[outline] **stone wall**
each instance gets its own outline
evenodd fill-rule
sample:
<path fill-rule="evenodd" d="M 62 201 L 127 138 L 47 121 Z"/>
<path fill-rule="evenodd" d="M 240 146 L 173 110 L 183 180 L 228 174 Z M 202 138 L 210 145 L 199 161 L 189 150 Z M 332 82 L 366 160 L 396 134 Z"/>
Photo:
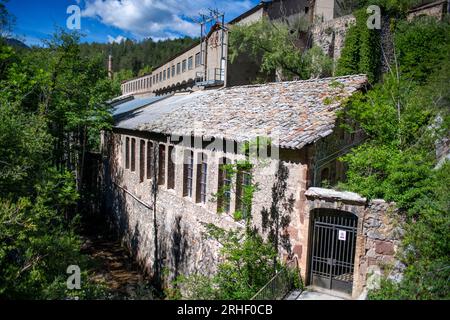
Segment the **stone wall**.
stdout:
<path fill-rule="evenodd" d="M 353 15 L 348 15 L 314 25 L 311 30 L 313 44 L 318 46 L 335 61 L 335 65 L 341 54 L 344 44 L 346 34 L 349 27 L 357 21 Z"/>
<path fill-rule="evenodd" d="M 402 266 L 396 258 L 403 234 L 402 221 L 397 212 L 394 204 L 379 200 L 368 201 L 355 193 L 347 192 L 340 192 L 333 190 L 318 188 L 310 188 L 305 194 L 307 201 L 305 213 L 307 222 L 300 232 L 307 232 L 311 217 L 310 213 L 316 209 L 330 209 L 353 213 L 358 219 L 354 274 L 352 298 L 365 298 L 368 289 L 372 288 L 379 284 L 380 276 L 383 275 L 395 280 L 401 279 Z M 301 268 L 305 270 L 303 275 L 308 283 L 309 264 L 303 259 Z"/>
<path fill-rule="evenodd" d="M 441 0 L 443 1 L 438 1 L 421 6 L 416 8 L 409 11 L 407 17 L 408 21 L 412 21 L 415 18 L 421 16 L 428 16 L 436 18 L 440 20 L 443 19 L 444 16 L 448 9 L 447 10 L 448 5 L 448 1 L 446 0 Z"/>
<path fill-rule="evenodd" d="M 105 173 L 108 177 L 107 182 L 107 206 L 115 225 L 124 243 L 137 259 L 143 268 L 152 276 L 156 276 L 156 265 L 161 270 L 166 270 L 167 279 L 158 279 L 166 285 L 180 274 L 188 275 L 194 273 L 210 274 L 214 272 L 219 260 L 220 244 L 204 237 L 204 224 L 212 223 L 226 229 L 234 229 L 244 227 L 243 221 L 235 221 L 232 214 L 236 205 L 236 197 L 233 191 L 231 197 L 231 213 L 217 213 L 217 204 L 212 195 L 218 191 L 218 159 L 225 157 L 231 160 L 242 159 L 243 155 L 216 151 L 193 149 L 195 157 L 202 151 L 208 158 L 207 194 L 208 198 L 206 203 L 195 203 L 196 195 L 195 180 L 197 176 L 197 166 L 194 166 L 194 193 L 192 198 L 183 196 L 183 163 L 175 162 L 175 189 L 168 189 L 167 183 L 168 177 L 166 169 L 166 184 L 159 186 L 155 203 L 152 188 L 153 179 L 145 179 L 140 183 L 139 170 L 140 166 L 139 159 L 140 140 L 150 139 L 157 144 L 168 145 L 168 141 L 163 139 L 158 141 L 153 137 L 127 135 L 136 139 L 136 171 L 125 169 L 124 158 L 125 135 L 116 133 L 104 139 L 108 149 L 105 155 L 110 160 Z M 258 185 L 258 189 L 255 193 L 252 214 L 254 224 L 262 233 L 262 210 L 270 209 L 273 199 L 272 188 L 277 181 L 278 160 L 259 162 L 253 171 L 254 183 Z M 293 198 L 295 203 L 301 190 L 306 188 L 306 167 L 296 159 L 282 161 L 287 173 L 285 190 L 286 198 Z M 299 253 L 298 220 L 298 211 L 283 212 L 290 215 L 291 222 L 286 231 L 290 236 L 290 249 L 281 253 L 283 257 Z M 185 147 L 175 145 L 175 158 L 182 159 Z M 166 156 L 166 168 L 168 168 L 168 160 Z"/>
<path fill-rule="evenodd" d="M 394 204 L 385 202 L 384 200 L 373 200 L 368 203 L 365 211 L 363 227 L 362 231 L 365 241 L 359 257 L 359 281 L 357 291 L 365 295 L 367 290 L 378 286 L 379 276 L 386 276 L 391 279 L 396 280 L 400 279 L 403 266 L 395 257 L 399 250 L 404 231 L 402 227 L 402 220 Z"/>

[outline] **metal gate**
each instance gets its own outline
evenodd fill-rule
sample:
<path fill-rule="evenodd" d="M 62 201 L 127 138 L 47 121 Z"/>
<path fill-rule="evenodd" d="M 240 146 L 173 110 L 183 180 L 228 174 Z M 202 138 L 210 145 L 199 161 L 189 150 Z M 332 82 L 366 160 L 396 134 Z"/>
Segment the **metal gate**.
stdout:
<path fill-rule="evenodd" d="M 317 286 L 350 294 L 352 293 L 353 278 L 357 228 L 357 217 L 349 213 L 340 211 L 322 210 L 318 210 L 314 215 L 311 260 L 310 271 L 311 269 L 311 284 Z"/>

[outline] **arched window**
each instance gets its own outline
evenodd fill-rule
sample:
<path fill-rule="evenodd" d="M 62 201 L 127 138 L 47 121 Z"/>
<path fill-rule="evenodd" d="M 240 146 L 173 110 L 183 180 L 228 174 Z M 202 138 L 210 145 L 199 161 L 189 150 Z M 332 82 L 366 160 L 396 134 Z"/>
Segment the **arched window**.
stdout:
<path fill-rule="evenodd" d="M 222 158 L 219 162 L 219 168 L 218 173 L 219 171 L 218 184 L 218 211 L 223 212 L 230 213 L 231 191 L 232 175 L 230 171 L 226 167 L 227 164 L 231 164 L 230 160 L 226 158 Z"/>
<path fill-rule="evenodd" d="M 197 176 L 196 185 L 197 185 L 196 192 L 196 202 L 199 203 L 206 203 L 207 195 L 207 169 L 208 171 L 207 156 L 203 153 L 199 153 L 198 156 L 197 172 Z"/>
<path fill-rule="evenodd" d="M 183 179 L 184 185 L 183 192 L 183 196 L 188 197 L 192 197 L 193 193 L 193 179 L 194 159 L 193 152 L 189 150 L 188 149 L 185 153 L 184 162 Z"/>

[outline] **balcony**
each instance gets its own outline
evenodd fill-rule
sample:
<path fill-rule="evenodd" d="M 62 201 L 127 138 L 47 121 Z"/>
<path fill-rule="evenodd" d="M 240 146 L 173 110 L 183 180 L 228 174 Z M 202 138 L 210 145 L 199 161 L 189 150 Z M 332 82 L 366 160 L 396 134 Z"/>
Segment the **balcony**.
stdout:
<path fill-rule="evenodd" d="M 224 84 L 225 73 L 223 69 L 218 68 L 214 68 L 212 69 L 207 70 L 206 75 L 206 79 L 205 77 L 205 73 L 203 72 L 196 72 L 195 82 L 196 86 L 205 88 L 208 87 L 219 86 Z"/>

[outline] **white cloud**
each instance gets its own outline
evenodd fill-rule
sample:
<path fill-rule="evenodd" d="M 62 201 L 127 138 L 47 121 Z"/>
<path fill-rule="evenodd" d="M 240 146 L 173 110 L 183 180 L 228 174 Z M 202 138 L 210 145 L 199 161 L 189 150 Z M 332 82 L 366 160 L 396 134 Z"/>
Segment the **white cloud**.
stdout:
<path fill-rule="evenodd" d="M 116 37 L 115 37 L 108 35 L 108 42 L 111 43 L 121 43 L 121 42 L 126 40 L 127 38 L 121 35 L 120 35 Z"/>
<path fill-rule="evenodd" d="M 131 33 L 138 38 L 150 37 L 157 39 L 172 38 L 179 34 L 191 36 L 199 36 L 200 28 L 195 22 L 191 22 L 189 18 L 196 18 L 200 12 L 205 12 L 206 8 L 216 7 L 221 11 L 225 12 L 227 18 L 231 18 L 247 10 L 253 6 L 251 0 L 219 0 L 214 3 L 210 0 L 101 0 L 86 0 L 82 13 L 83 17 L 88 17 L 97 19 L 105 25 L 112 26 Z"/>

